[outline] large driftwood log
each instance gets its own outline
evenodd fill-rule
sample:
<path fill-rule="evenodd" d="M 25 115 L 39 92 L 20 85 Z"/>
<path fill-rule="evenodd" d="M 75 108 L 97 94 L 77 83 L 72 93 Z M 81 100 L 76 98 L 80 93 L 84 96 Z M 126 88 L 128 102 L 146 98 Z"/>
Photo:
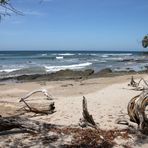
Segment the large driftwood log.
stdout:
<path fill-rule="evenodd" d="M 97 126 L 92 116 L 92 115 L 89 114 L 87 107 L 87 101 L 85 97 L 83 96 L 82 106 L 83 110 L 83 114 L 82 112 L 83 118 L 80 118 L 80 120 L 79 124 L 81 127 L 85 127 L 89 126 L 95 128 L 97 128 Z"/>
<path fill-rule="evenodd" d="M 140 130 L 142 130 L 146 127 L 148 127 L 148 120 L 146 112 L 146 108 L 148 104 L 148 91 L 143 91 L 142 93 L 138 95 L 131 99 L 129 103 L 128 102 L 128 106 L 127 108 L 128 114 L 130 118 L 130 121 L 137 123 Z"/>
<path fill-rule="evenodd" d="M 138 124 L 138 128 L 142 131 L 144 131 L 145 127 L 148 128 L 148 113 L 145 111 L 147 111 L 148 101 L 148 85 L 147 81 L 142 78 L 137 83 L 134 79 L 133 76 L 132 76 L 129 86 L 131 86 L 135 89 L 134 90 L 140 91 L 139 90 L 143 92 L 138 95 L 132 98 L 129 102 L 127 107 L 127 111 L 130 118 L 130 122 L 129 120 L 125 118 L 121 118 L 116 120 L 116 123 L 121 124 L 127 124 L 128 126 L 132 125 L 131 122 Z"/>
<path fill-rule="evenodd" d="M 13 129 L 16 128 L 22 129 L 23 131 L 25 130 L 27 132 L 37 133 L 44 132 L 47 130 L 48 130 L 53 127 L 55 126 L 53 125 L 44 123 L 32 120 L 26 118 L 16 117 L 0 117 L 0 132 Z"/>
<path fill-rule="evenodd" d="M 28 98 L 32 95 L 36 93 L 41 92 L 46 96 L 48 100 L 52 100 L 52 99 L 51 95 L 49 95 L 46 89 L 42 89 L 38 90 L 35 90 L 29 93 L 23 97 L 21 98 L 19 102 L 22 102 L 27 106 L 22 108 L 26 110 L 25 111 L 29 112 L 33 112 L 37 114 L 50 114 L 54 112 L 55 107 L 54 102 L 48 104 L 50 105 L 36 108 L 31 106 L 26 102 L 27 98 Z"/>

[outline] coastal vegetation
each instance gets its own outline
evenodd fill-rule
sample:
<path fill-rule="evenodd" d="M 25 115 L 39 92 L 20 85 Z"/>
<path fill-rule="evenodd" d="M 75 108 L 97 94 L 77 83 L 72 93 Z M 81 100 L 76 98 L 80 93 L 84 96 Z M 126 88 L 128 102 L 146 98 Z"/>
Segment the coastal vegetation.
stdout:
<path fill-rule="evenodd" d="M 142 45 L 145 49 L 146 48 L 148 47 L 148 35 L 145 35 L 142 41 Z"/>
<path fill-rule="evenodd" d="M 20 15 L 24 14 L 20 11 L 19 11 L 14 7 L 13 6 L 11 3 L 11 0 L 0 0 L 0 9 L 1 9 L 0 13 L 0 17 L 1 19 L 3 15 L 4 17 L 7 16 L 11 16 L 12 13 Z"/>

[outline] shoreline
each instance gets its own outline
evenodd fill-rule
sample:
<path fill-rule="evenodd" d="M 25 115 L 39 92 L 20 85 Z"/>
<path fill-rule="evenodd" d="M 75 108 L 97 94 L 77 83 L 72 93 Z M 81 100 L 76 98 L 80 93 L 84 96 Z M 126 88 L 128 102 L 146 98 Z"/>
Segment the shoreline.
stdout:
<path fill-rule="evenodd" d="M 39 81 L 58 81 L 73 80 L 90 79 L 95 78 L 112 77 L 128 75 L 145 74 L 147 74 L 148 72 L 148 70 L 138 71 L 113 71 L 109 68 L 106 68 L 99 71 L 100 72 L 96 72 L 92 69 L 80 70 L 69 70 L 69 69 L 57 71 L 57 72 L 48 73 L 38 74 L 29 74 L 15 75 L 11 76 L 11 75 L 5 77 L 1 77 L 0 80 L 0 82 L 27 82 L 32 81 L 30 82 Z"/>

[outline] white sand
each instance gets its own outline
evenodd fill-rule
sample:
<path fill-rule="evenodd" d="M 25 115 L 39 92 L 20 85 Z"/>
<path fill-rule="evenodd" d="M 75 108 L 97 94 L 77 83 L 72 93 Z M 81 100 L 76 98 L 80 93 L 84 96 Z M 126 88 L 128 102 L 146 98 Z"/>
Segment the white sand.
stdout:
<path fill-rule="evenodd" d="M 78 125 L 79 120 L 82 116 L 82 97 L 85 96 L 87 100 L 89 113 L 93 115 L 94 119 L 98 124 L 100 128 L 104 129 L 125 128 L 127 127 L 124 125 L 119 125 L 115 124 L 115 120 L 123 115 L 127 117 L 127 105 L 130 99 L 141 92 L 130 90 L 128 84 L 130 80 L 131 76 L 127 74 L 126 76 L 122 76 L 106 78 L 98 78 L 81 81 L 64 81 L 44 82 L 40 82 L 14 83 L 6 84 L 0 86 L 0 114 L 3 116 L 8 116 L 16 113 L 16 109 L 20 108 L 23 104 L 18 103 L 20 97 L 24 95 L 28 92 L 34 90 L 34 89 L 45 88 L 54 96 L 55 100 L 54 99 L 56 109 L 56 113 L 46 116 L 40 116 L 34 117 L 34 119 L 41 120 L 51 123 L 61 125 Z M 36 103 L 43 103 L 44 96 L 41 93 L 30 98 Z M 146 74 L 144 74 L 133 76 L 138 79 L 142 77 L 148 80 L 148 77 Z M 144 147 L 148 147 L 148 143 L 142 146 Z"/>

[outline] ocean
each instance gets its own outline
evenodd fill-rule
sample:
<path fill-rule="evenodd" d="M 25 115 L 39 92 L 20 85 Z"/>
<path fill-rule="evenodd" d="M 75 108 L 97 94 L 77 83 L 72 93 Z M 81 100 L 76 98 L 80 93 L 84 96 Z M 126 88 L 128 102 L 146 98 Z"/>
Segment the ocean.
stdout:
<path fill-rule="evenodd" d="M 73 70 L 77 70 L 94 69 L 96 73 L 102 69 L 109 68 L 113 70 L 114 71 L 130 71 L 132 70 L 137 71 L 141 71 L 147 69 L 148 65 L 148 54 L 141 52 L 130 52 L 98 51 L 0 51 L 0 76 L 2 77 L 5 75 L 13 75 L 34 74 L 39 74 L 55 72 L 61 70 L 69 69 Z"/>

